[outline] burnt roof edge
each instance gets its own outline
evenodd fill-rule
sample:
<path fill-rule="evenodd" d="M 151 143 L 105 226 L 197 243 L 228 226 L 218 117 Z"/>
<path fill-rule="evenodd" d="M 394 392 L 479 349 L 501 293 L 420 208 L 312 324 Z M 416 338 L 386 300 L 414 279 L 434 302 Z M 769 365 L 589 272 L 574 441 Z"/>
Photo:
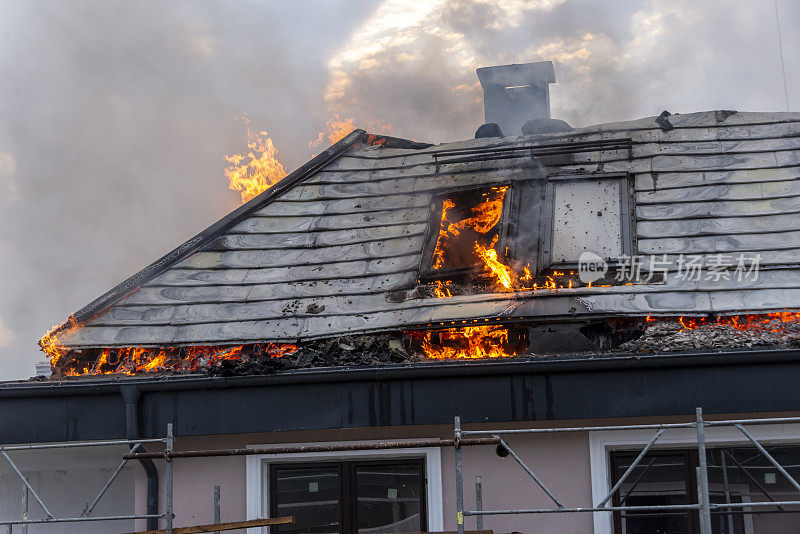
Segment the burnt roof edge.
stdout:
<path fill-rule="evenodd" d="M 120 300 L 176 263 L 190 255 L 251 214 L 267 205 L 301 181 L 308 178 L 330 163 L 367 135 L 365 130 L 355 129 L 346 136 L 301 166 L 268 189 L 247 202 L 143 269 L 92 301 L 74 313 L 52 333 L 58 333 L 73 324 L 86 321 Z"/>
<path fill-rule="evenodd" d="M 142 391 L 173 391 L 299 384 L 331 383 L 442 378 L 447 377 L 513 375 L 521 372 L 548 373 L 629 369 L 649 369 L 685 367 L 743 365 L 757 363 L 800 362 L 800 349 L 761 349 L 761 350 L 678 353 L 659 353 L 644 355 L 626 353 L 610 356 L 546 359 L 530 358 L 485 362 L 471 362 L 459 361 L 358 368 L 339 367 L 303 369 L 267 375 L 252 375 L 228 377 L 212 377 L 204 375 L 172 375 L 50 381 L 25 381 L 0 383 L 0 398 L 41 397 L 83 395 L 105 395 L 118 392 L 125 386 L 135 386 Z"/>

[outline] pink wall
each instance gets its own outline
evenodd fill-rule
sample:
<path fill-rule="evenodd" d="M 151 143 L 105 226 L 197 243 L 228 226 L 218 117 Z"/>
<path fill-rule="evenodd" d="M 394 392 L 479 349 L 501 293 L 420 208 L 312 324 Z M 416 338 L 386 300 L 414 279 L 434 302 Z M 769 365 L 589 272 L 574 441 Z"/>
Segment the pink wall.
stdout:
<path fill-rule="evenodd" d="M 175 526 L 188 526 L 212 522 L 213 485 L 221 486 L 221 521 L 235 521 L 246 519 L 245 457 L 234 457 L 177 459 L 174 467 Z M 589 503 L 591 494 L 589 469 L 588 436 L 582 433 L 510 438 L 509 442 L 559 498 L 570 504 Z M 510 457 L 498 458 L 493 446 L 464 448 L 465 507 L 475 507 L 474 476 L 480 474 L 483 478 L 484 508 L 549 507 L 551 503 L 546 496 Z M 242 448 L 252 444 L 288 443 L 409 438 L 451 437 L 452 426 L 364 429 L 318 432 L 298 432 L 181 438 L 176 438 L 176 449 L 199 449 Z M 590 532 L 592 528 L 592 514 L 486 517 L 484 526 L 499 532 L 557 531 L 563 533 Z M 442 450 L 443 489 L 445 530 L 455 530 L 454 450 L 446 448 Z M 137 468 L 136 489 L 136 513 L 145 513 L 145 478 L 142 470 Z M 160 472 L 160 507 L 164 510 L 164 461 L 156 461 Z M 474 529 L 476 519 L 467 519 L 466 528 Z M 138 527 L 145 528 L 143 521 Z"/>

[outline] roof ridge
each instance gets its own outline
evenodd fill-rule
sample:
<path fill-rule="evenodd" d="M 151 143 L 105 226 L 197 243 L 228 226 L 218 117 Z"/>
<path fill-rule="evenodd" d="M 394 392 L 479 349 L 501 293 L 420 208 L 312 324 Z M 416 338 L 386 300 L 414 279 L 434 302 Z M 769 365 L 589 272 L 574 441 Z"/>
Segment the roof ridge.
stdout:
<path fill-rule="evenodd" d="M 282 194 L 292 188 L 301 181 L 308 178 L 337 158 L 348 149 L 366 136 L 367 132 L 361 129 L 356 129 L 279 181 L 273 186 L 237 208 L 196 235 L 122 282 L 70 315 L 66 321 L 49 334 L 54 334 L 93 317 L 165 271 L 170 267 L 189 256 L 251 214 L 269 204 Z"/>

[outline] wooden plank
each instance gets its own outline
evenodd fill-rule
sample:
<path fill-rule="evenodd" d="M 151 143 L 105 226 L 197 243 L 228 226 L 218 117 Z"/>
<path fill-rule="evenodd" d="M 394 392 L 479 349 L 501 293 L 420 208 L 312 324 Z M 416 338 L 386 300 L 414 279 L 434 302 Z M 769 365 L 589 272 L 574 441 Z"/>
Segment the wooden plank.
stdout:
<path fill-rule="evenodd" d="M 648 173 L 638 174 L 635 178 L 635 185 L 636 191 L 646 191 L 693 187 L 701 187 L 710 185 L 721 184 L 753 183 L 758 182 L 781 181 L 800 177 L 800 167 L 785 167 L 783 168 L 767 168 L 751 170 L 737 170 L 704 172 L 700 171 L 694 172 L 666 173 Z"/>
<path fill-rule="evenodd" d="M 184 305 L 178 304 L 163 306 L 114 306 L 90 322 L 90 326 L 118 326 L 194 325 L 212 323 L 273 320 L 292 318 L 328 318 L 336 316 L 371 315 L 382 312 L 435 307 L 456 302 L 462 306 L 477 302 L 485 302 L 509 299 L 507 294 L 464 295 L 448 301 L 432 298 L 420 298 L 397 302 L 388 302 L 384 293 L 363 295 L 299 298 L 258 302 Z"/>
<path fill-rule="evenodd" d="M 253 216 L 269 217 L 321 215 L 350 214 L 375 211 L 423 207 L 429 205 L 430 199 L 424 195 L 386 195 L 379 197 L 361 197 L 353 196 L 341 199 L 333 199 L 279 200 L 274 202 L 255 212 Z"/>
<path fill-rule="evenodd" d="M 265 519 L 255 519 L 244 521 L 210 524 L 187 527 L 177 527 L 172 529 L 173 534 L 192 534 L 240 529 L 273 525 L 289 524 L 294 523 L 294 518 L 291 516 Z M 166 534 L 166 529 L 141 531 L 130 533 L 131 534 Z"/>
<path fill-rule="evenodd" d="M 652 161 L 652 172 L 668 172 L 683 169 L 690 169 L 694 171 L 705 170 L 745 169 L 758 168 L 770 168 L 778 166 L 795 165 L 800 164 L 800 150 L 794 150 L 790 152 L 783 152 L 787 155 L 782 163 L 778 161 L 776 152 L 753 153 L 743 154 L 725 154 L 685 156 L 653 156 Z"/>
<path fill-rule="evenodd" d="M 287 194 L 287 198 L 347 198 L 355 196 L 365 197 L 370 196 L 387 196 L 417 193 L 434 193 L 455 187 L 487 185 L 511 181 L 529 179 L 532 174 L 532 170 L 524 168 L 461 172 L 459 173 L 437 174 L 432 166 L 429 173 L 405 177 L 388 177 L 384 179 L 358 182 L 352 181 L 343 183 L 336 181 L 323 181 L 305 184 L 294 189 Z"/>
<path fill-rule="evenodd" d="M 299 282 L 250 285 L 195 286 L 185 287 L 144 287 L 119 302 L 116 306 L 143 305 L 187 304 L 253 302 L 311 297 L 323 297 L 337 295 L 357 295 L 392 291 L 414 287 L 417 279 L 417 270 L 375 276 L 351 277 L 340 279 L 305 281 Z"/>
<path fill-rule="evenodd" d="M 547 314 L 571 316 L 574 312 L 594 314 L 628 314 L 675 311 L 712 311 L 711 296 L 723 293 L 750 295 L 758 291 L 770 291 L 772 296 L 763 298 L 765 309 L 790 308 L 800 302 L 792 292 L 800 285 L 800 270 L 761 270 L 757 281 L 684 281 L 672 276 L 666 284 L 585 288 L 570 290 L 531 292 L 513 295 L 503 294 L 476 295 L 449 299 L 429 299 L 428 312 L 421 308 L 341 317 L 303 317 L 264 321 L 239 321 L 229 324 L 194 325 L 190 327 L 102 327 L 88 326 L 66 342 L 84 346 L 162 343 L 195 343 L 257 340 L 292 341 L 299 338 L 310 339 L 345 333 L 370 332 L 401 329 L 428 322 L 457 321 L 479 317 L 498 317 L 504 315 L 547 318 Z M 778 306 L 773 299 L 779 295 L 784 295 Z M 758 310 L 752 299 L 747 309 Z"/>
<path fill-rule="evenodd" d="M 765 200 L 702 202 L 677 204 L 641 205 L 636 207 L 637 218 L 643 220 L 654 220 L 677 219 L 709 217 L 727 217 L 777 215 L 793 213 L 797 213 L 800 206 L 800 196 Z"/>
<path fill-rule="evenodd" d="M 146 286 L 183 286 L 256 284 L 279 283 L 287 283 L 312 280 L 341 279 L 353 277 L 394 273 L 417 269 L 421 255 L 412 255 L 406 257 L 353 261 L 345 261 L 327 264 L 255 269 L 224 269 L 206 270 L 173 268 L 154 279 Z"/>
<path fill-rule="evenodd" d="M 235 226 L 230 232 L 234 233 L 259 233 L 263 234 L 325 230 L 338 230 L 402 224 L 410 224 L 427 222 L 430 212 L 429 207 L 421 208 L 367 212 L 355 214 L 316 216 L 266 217 L 252 217 Z"/>
<path fill-rule="evenodd" d="M 648 221 L 639 221 L 636 226 L 637 234 L 640 239 L 676 237 L 713 236 L 735 234 L 769 233 L 800 230 L 800 215 L 795 214 L 761 216 L 708 218 L 700 219 L 683 219 Z"/>
<path fill-rule="evenodd" d="M 358 333 L 401 329 L 405 326 L 435 322 L 456 321 L 460 324 L 476 317 L 498 317 L 508 314 L 518 303 L 503 295 L 501 300 L 487 302 L 445 303 L 434 306 L 388 311 L 362 315 L 349 315 L 325 317 L 306 317 L 259 321 L 243 321 L 177 326 L 139 326 L 125 327 L 87 326 L 64 337 L 64 344 L 75 347 L 159 345 L 173 343 L 199 344 L 242 343 L 261 341 L 293 342 L 299 339 L 310 339 L 350 333 Z"/>
<path fill-rule="evenodd" d="M 657 204 L 719 200 L 751 200 L 790 197 L 800 196 L 800 177 L 790 180 L 740 184 L 724 184 L 687 188 L 645 191 L 636 193 L 636 204 Z"/>
<path fill-rule="evenodd" d="M 401 237 L 409 237 L 425 233 L 428 224 L 422 223 L 405 225 L 383 226 L 338 230 L 276 234 L 229 234 L 221 236 L 202 249 L 204 251 L 239 250 L 257 249 L 261 250 L 295 248 L 312 248 L 326 246 L 363 243 Z"/>
<path fill-rule="evenodd" d="M 689 254 L 731 253 L 758 250 L 800 249 L 800 231 L 765 234 L 750 234 L 677 238 L 651 239 L 638 239 L 639 254 L 678 254 L 682 253 Z"/>
<path fill-rule="evenodd" d="M 414 308 L 434 307 L 455 302 L 462 304 L 509 299 L 507 294 L 485 294 L 462 296 L 455 299 L 413 299 L 401 302 L 388 302 L 383 294 L 351 296 L 298 298 L 264 302 L 252 302 L 232 304 L 171 305 L 165 306 L 115 306 L 89 323 L 93 326 L 181 325 L 293 318 L 324 317 L 354 315 L 370 315 L 381 312 Z M 764 271 L 757 281 L 707 280 L 707 273 L 701 273 L 700 280 L 683 280 L 674 276 L 668 279 L 667 287 L 651 286 L 619 286 L 615 288 L 599 288 L 604 293 L 614 293 L 629 294 L 639 292 L 654 293 L 668 291 L 672 292 L 749 290 L 754 289 L 782 289 L 794 287 L 800 283 L 800 271 Z M 514 296 L 518 298 L 546 298 L 559 292 L 541 292 L 537 294 L 521 293 Z M 583 292 L 591 295 L 591 289 Z"/>
<path fill-rule="evenodd" d="M 388 239 L 348 245 L 336 245 L 312 248 L 220 251 L 198 252 L 178 263 L 174 268 L 205 269 L 283 267 L 307 265 L 317 265 L 334 262 L 386 258 L 422 253 L 424 234 L 413 236 Z"/>

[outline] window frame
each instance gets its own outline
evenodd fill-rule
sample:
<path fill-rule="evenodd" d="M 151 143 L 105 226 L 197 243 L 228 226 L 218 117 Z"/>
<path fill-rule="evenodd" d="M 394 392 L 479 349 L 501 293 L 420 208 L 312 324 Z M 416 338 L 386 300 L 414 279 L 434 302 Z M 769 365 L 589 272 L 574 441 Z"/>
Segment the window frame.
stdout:
<path fill-rule="evenodd" d="M 269 464 L 269 496 L 270 510 L 275 509 L 277 504 L 277 493 L 273 491 L 277 484 L 277 470 L 282 469 L 298 468 L 302 469 L 337 468 L 340 481 L 339 500 L 341 504 L 340 533 L 347 534 L 353 530 L 358 531 L 358 501 L 356 477 L 358 468 L 366 466 L 414 466 L 419 468 L 419 483 L 424 493 L 420 498 L 420 517 L 421 531 L 427 531 L 427 501 L 425 457 L 418 458 L 352 459 L 332 461 L 323 460 L 316 462 L 273 462 Z"/>
<path fill-rule="evenodd" d="M 537 272 L 542 272 L 548 269 L 578 269 L 578 262 L 553 262 L 551 252 L 554 244 L 555 188 L 557 183 L 593 180 L 618 180 L 620 184 L 619 192 L 620 212 L 620 224 L 622 248 L 622 255 L 633 256 L 638 249 L 636 234 L 635 200 L 634 179 L 632 174 L 623 172 L 615 173 L 581 174 L 566 174 L 550 175 L 546 176 L 543 215 L 540 221 L 540 234 L 541 238 L 537 260 Z M 603 258 L 610 261 L 609 265 L 615 265 L 614 258 Z"/>
<path fill-rule="evenodd" d="M 397 459 L 424 459 L 425 497 L 425 504 L 427 527 L 429 531 L 444 531 L 442 464 L 441 460 L 442 454 L 441 448 L 435 447 L 414 448 L 297 453 L 252 455 L 246 456 L 246 509 L 247 519 L 255 519 L 263 517 L 270 517 L 269 466 L 273 463 L 285 464 L 290 463 L 327 463 L 350 460 L 370 460 L 389 461 Z M 326 442 L 283 443 L 286 447 L 309 445 L 347 445 L 354 442 L 343 441 Z M 255 527 L 247 530 L 248 534 L 269 534 L 269 527 Z M 276 445 L 260 443 L 247 445 L 247 448 L 261 448 Z M 380 443 L 380 440 L 370 440 L 362 443 Z"/>
<path fill-rule="evenodd" d="M 613 485 L 611 481 L 611 452 L 617 450 L 627 451 L 638 448 L 640 450 L 652 439 L 654 430 L 589 431 L 589 453 L 592 502 L 597 503 L 606 497 Z M 747 430 L 763 445 L 800 445 L 800 424 L 777 424 L 753 425 Z M 651 450 L 655 453 L 671 449 L 697 449 L 697 434 L 694 428 L 677 428 L 665 433 Z M 753 445 L 737 428 L 717 426 L 705 428 L 706 447 L 739 446 L 749 447 Z M 614 513 L 602 512 L 593 512 L 593 534 L 614 534 L 613 521 Z M 663 422 L 677 422 L 672 419 Z"/>
<path fill-rule="evenodd" d="M 513 217 L 512 210 L 514 203 L 514 197 L 515 181 L 506 180 L 501 182 L 475 185 L 468 185 L 438 190 L 431 197 L 429 222 L 424 239 L 424 244 L 418 276 L 419 283 L 424 284 L 436 281 L 467 276 L 476 271 L 475 267 L 466 267 L 444 271 L 437 271 L 432 268 L 433 254 L 435 250 L 441 225 L 442 207 L 444 198 L 456 194 L 502 187 L 508 187 L 504 197 L 502 214 L 498 223 L 499 227 L 497 250 L 503 251 L 509 242 L 509 234 L 510 218 Z"/>

